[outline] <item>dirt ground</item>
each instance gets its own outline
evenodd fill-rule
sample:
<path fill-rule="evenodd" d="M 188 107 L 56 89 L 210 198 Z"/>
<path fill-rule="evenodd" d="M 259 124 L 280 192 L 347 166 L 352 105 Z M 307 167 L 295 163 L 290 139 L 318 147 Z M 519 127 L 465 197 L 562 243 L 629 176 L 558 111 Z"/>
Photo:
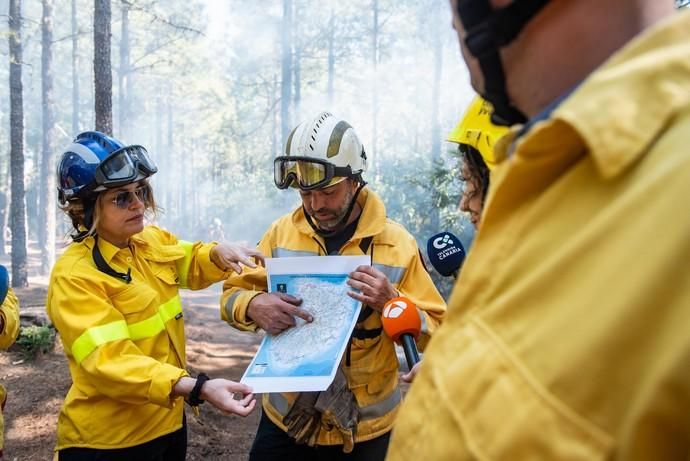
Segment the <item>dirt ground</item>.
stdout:
<path fill-rule="evenodd" d="M 19 352 L 12 350 L 0 354 L 0 380 L 9 392 L 5 412 L 5 460 L 27 461 L 32 460 L 51 460 L 55 439 L 57 417 L 61 403 L 71 383 L 66 360 L 58 341 L 56 350 L 32 362 L 23 362 Z M 186 325 L 188 365 L 192 373 L 205 372 L 211 376 L 239 380 L 256 350 L 261 339 L 259 335 L 238 332 L 220 320 L 218 310 L 219 286 L 198 292 L 183 292 Z M 201 420 L 197 421 L 191 411 L 187 412 L 189 432 L 188 460 L 246 460 L 260 416 L 258 408 L 248 417 L 226 416 L 207 404 L 201 407 Z M 45 281 L 32 279 L 32 287 L 17 291 L 23 311 L 42 311 L 46 290 Z"/>
<path fill-rule="evenodd" d="M 0 382 L 7 388 L 8 396 L 4 411 L 5 423 L 5 438 L 4 461 L 47 461 L 52 459 L 56 436 L 56 426 L 59 409 L 71 383 L 67 362 L 58 338 L 55 350 L 32 361 L 24 361 L 16 344 L 5 352 L 0 351 Z M 187 342 L 187 354 L 188 368 L 193 375 L 203 371 L 213 377 L 221 377 L 238 381 L 254 355 L 262 338 L 260 334 L 239 332 L 221 320 L 218 310 L 221 284 L 194 293 L 183 289 L 182 294 Z M 258 403 L 255 411 L 245 418 L 224 415 L 208 404 L 201 406 L 201 417 L 198 421 L 187 406 L 188 436 L 187 461 L 246 460 L 259 422 L 260 411 Z M 27 316 L 46 322 L 45 303 L 48 279 L 36 274 L 40 255 L 33 244 L 29 249 L 29 287 L 15 290 L 20 301 L 22 318 Z M 0 264 L 10 267 L 9 255 L 0 255 Z M 409 385 L 400 383 L 404 395 Z M 403 363 L 402 350 L 398 348 L 399 360 Z"/>

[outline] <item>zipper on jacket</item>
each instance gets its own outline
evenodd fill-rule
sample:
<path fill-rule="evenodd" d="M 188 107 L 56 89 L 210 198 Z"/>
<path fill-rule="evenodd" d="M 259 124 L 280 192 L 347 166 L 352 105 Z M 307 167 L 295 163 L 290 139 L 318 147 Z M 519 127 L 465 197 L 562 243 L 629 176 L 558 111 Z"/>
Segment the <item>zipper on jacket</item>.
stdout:
<path fill-rule="evenodd" d="M 314 236 L 312 238 L 317 244 L 319 248 L 323 251 L 323 255 L 328 255 L 328 253 L 326 249 L 318 239 Z M 319 255 L 321 255 L 320 253 Z"/>

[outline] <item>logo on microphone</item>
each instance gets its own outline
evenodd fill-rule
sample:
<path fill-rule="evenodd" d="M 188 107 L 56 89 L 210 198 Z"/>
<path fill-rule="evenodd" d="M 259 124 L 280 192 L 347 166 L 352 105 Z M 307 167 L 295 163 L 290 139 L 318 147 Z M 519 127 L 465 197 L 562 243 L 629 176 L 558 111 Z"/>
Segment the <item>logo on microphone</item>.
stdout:
<path fill-rule="evenodd" d="M 400 317 L 408 306 L 404 301 L 399 300 L 395 300 L 386 306 L 383 311 L 383 316 L 387 318 L 396 318 Z"/>
<path fill-rule="evenodd" d="M 432 244 L 433 244 L 434 248 L 439 249 L 443 249 L 449 245 L 453 245 L 454 243 L 453 241 L 448 234 L 445 234 L 441 237 L 439 237 L 434 240 Z"/>

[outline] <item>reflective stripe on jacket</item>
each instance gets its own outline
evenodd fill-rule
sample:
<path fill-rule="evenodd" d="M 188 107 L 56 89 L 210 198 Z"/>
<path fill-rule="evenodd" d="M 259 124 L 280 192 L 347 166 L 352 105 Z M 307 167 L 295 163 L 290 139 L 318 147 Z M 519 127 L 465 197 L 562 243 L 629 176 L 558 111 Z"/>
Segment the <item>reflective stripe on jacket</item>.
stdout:
<path fill-rule="evenodd" d="M 74 446 L 111 449 L 137 445 L 174 431 L 182 426 L 183 398 L 170 399 L 172 388 L 179 378 L 186 375 L 185 346 L 183 315 L 178 290 L 181 285 L 200 290 L 224 278 L 226 274 L 210 261 L 209 253 L 214 244 L 181 242 L 171 234 L 154 226 L 147 226 L 143 232 L 132 237 L 128 248 L 119 249 L 101 238 L 97 242 L 105 261 L 117 271 L 124 272 L 131 268 L 132 280 L 129 284 L 98 271 L 92 259 L 93 237 L 70 245 L 52 270 L 47 303 L 48 315 L 60 334 L 68 360 L 73 383 L 67 395 L 58 419 L 57 449 Z"/>
<path fill-rule="evenodd" d="M 690 447 L 690 219 L 688 204 L 690 191 L 690 13 L 681 11 L 632 40 L 582 83 L 554 112 L 513 143 L 513 155 L 492 174 L 491 189 L 478 234 L 450 301 L 449 314 L 425 354 L 424 364 L 403 404 L 391 440 L 387 460 L 555 460 L 588 461 L 687 460 Z"/>
<path fill-rule="evenodd" d="M 352 238 L 341 250 L 341 255 L 361 255 L 360 242 L 368 237 L 373 237 L 367 253 L 373 255 L 373 265 L 386 274 L 398 291 L 416 304 L 422 319 L 423 334 L 418 343 L 422 349 L 445 313 L 445 304 L 424 267 L 414 238 L 400 225 L 387 219 L 383 203 L 377 195 L 365 188 L 359 195 L 358 202 L 363 208 L 357 228 Z M 356 442 L 372 439 L 390 430 L 401 398 L 397 380 L 398 362 L 393 342 L 382 332 L 369 338 L 352 340 L 350 366 L 343 366 L 347 379 L 360 407 L 361 419 L 357 429 Z M 324 242 L 309 225 L 301 208 L 275 221 L 259 243 L 262 253 L 276 257 L 324 255 Z M 238 329 L 255 331 L 258 327 L 246 317 L 247 305 L 254 296 L 267 290 L 266 272 L 262 267 L 254 270 L 244 270 L 241 275 L 233 275 L 225 282 L 221 305 L 221 317 Z M 285 430 L 282 420 L 297 395 L 296 393 L 264 395 L 263 405 L 267 415 L 276 424 Z M 373 313 L 355 327 L 372 332 L 380 331 L 382 326 L 379 314 Z M 337 431 L 321 431 L 317 443 L 321 445 L 334 445 L 344 443 Z"/>

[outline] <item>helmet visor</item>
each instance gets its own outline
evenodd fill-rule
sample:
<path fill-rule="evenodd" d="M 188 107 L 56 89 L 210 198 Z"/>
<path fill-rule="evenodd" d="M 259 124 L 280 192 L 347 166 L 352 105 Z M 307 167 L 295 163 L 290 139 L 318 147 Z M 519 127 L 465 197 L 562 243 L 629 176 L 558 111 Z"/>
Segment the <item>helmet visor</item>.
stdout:
<path fill-rule="evenodd" d="M 96 180 L 99 185 L 107 187 L 114 187 L 132 182 L 138 177 L 140 172 L 147 177 L 157 172 L 157 167 L 146 151 L 142 146 L 128 146 L 113 153 L 98 166 L 96 173 Z"/>
<path fill-rule="evenodd" d="M 335 175 L 337 169 L 331 164 L 321 160 L 302 157 L 281 156 L 275 159 L 274 164 L 274 182 L 278 188 L 284 189 L 292 185 L 299 187 L 300 189 L 307 190 L 323 187 L 329 184 Z"/>

